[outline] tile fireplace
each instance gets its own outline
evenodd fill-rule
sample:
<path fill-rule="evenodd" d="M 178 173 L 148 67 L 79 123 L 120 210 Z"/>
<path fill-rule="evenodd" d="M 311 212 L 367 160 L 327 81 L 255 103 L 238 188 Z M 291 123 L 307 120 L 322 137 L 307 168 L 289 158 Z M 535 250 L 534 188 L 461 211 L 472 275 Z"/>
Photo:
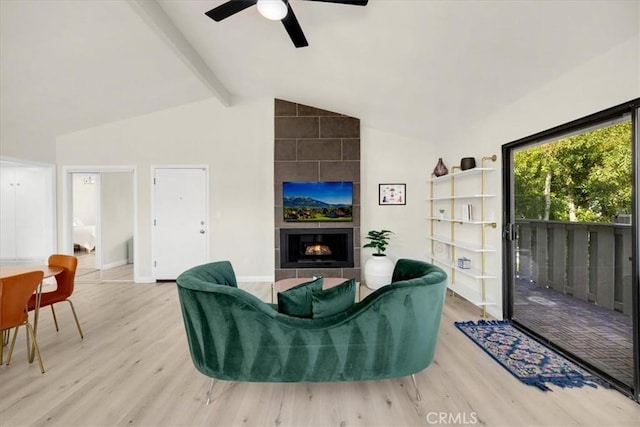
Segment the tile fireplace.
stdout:
<path fill-rule="evenodd" d="M 283 100 L 276 99 L 274 105 L 274 238 L 275 242 L 274 281 L 290 278 L 310 277 L 317 274 L 326 277 L 343 277 L 361 280 L 360 247 L 360 120 L 346 115 Z M 305 221 L 291 222 L 285 218 L 283 186 L 285 182 L 352 182 L 353 186 L 352 221 L 321 222 Z M 325 242 L 318 246 L 299 246 L 308 243 L 303 240 L 290 245 L 281 241 L 281 230 L 308 230 L 308 234 L 314 235 L 336 227 L 351 233 L 347 241 L 348 249 L 337 251 L 331 246 L 336 244 L 332 240 L 329 249 Z M 329 236 L 330 241 L 335 236 Z"/>
<path fill-rule="evenodd" d="M 349 268 L 354 267 L 353 246 L 353 228 L 320 228 L 304 229 L 296 228 L 294 229 L 280 229 L 280 268 L 294 268 L 298 269 L 311 268 Z"/>

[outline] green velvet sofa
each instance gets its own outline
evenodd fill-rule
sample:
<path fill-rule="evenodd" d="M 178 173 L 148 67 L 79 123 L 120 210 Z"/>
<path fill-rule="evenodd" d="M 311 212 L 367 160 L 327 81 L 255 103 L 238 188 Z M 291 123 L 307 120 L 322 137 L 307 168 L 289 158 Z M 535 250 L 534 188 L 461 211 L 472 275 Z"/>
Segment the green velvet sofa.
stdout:
<path fill-rule="evenodd" d="M 438 267 L 421 261 L 402 259 L 397 261 L 393 274 L 392 283 L 375 291 L 343 312 L 329 317 L 316 319 L 291 317 L 278 312 L 276 305 L 267 303 L 238 288 L 232 265 L 227 261 L 215 262 L 195 267 L 181 274 L 177 279 L 178 292 L 189 346 L 194 366 L 203 374 L 213 379 L 258 382 L 314 382 L 374 380 L 412 375 L 426 368 L 433 359 L 445 296 L 447 275 Z"/>

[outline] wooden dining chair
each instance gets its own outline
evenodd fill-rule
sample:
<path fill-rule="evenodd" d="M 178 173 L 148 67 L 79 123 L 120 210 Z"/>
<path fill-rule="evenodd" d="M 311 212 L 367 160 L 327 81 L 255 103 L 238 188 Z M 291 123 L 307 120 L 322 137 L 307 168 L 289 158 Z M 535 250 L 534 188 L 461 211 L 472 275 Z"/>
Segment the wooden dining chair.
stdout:
<path fill-rule="evenodd" d="M 34 330 L 29 321 L 27 307 L 27 303 L 42 281 L 44 275 L 42 271 L 34 271 L 0 279 L 0 287 L 2 290 L 0 300 L 0 330 L 4 331 L 15 328 L 8 355 L 6 364 L 9 365 L 15 344 L 19 327 L 25 325 L 27 329 L 27 335 L 33 342 L 33 346 L 39 362 L 41 373 L 45 372 Z M 29 339 L 27 339 L 27 354 L 28 360 L 31 349 Z M 0 352 L 0 364 L 2 364 L 2 352 Z"/>
<path fill-rule="evenodd" d="M 56 330 L 59 331 L 56 315 L 54 308 L 54 304 L 65 301 L 69 303 L 81 338 L 83 338 L 83 334 L 73 303 L 69 298 L 72 294 L 74 290 L 75 277 L 78 261 L 75 256 L 58 254 L 54 254 L 49 257 L 48 261 L 48 265 L 62 268 L 61 272 L 55 276 L 57 287 L 55 290 L 41 293 L 40 308 L 50 305 Z M 36 301 L 36 294 L 30 298 L 28 305 L 29 311 L 35 310 Z"/>

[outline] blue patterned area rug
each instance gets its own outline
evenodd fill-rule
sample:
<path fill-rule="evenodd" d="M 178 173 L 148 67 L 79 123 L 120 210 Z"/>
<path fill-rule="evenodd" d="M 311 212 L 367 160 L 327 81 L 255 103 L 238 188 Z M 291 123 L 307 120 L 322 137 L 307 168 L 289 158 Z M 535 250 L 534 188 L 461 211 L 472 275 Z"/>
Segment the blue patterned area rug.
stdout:
<path fill-rule="evenodd" d="M 507 321 L 485 321 L 481 320 L 477 322 L 455 322 L 456 327 L 460 330 L 512 374 L 525 384 L 535 386 L 544 391 L 552 391 L 546 384 L 550 384 L 562 387 L 581 387 L 585 385 L 596 387 L 597 378 L 585 370 L 518 330 Z"/>

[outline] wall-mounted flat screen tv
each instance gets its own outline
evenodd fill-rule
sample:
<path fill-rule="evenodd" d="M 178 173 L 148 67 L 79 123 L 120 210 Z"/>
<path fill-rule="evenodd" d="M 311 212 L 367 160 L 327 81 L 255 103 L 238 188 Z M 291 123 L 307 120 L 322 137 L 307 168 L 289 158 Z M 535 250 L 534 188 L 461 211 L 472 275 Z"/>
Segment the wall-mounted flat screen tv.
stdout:
<path fill-rule="evenodd" d="M 284 221 L 291 222 L 348 222 L 353 220 L 353 182 L 283 182 L 283 213 Z"/>

